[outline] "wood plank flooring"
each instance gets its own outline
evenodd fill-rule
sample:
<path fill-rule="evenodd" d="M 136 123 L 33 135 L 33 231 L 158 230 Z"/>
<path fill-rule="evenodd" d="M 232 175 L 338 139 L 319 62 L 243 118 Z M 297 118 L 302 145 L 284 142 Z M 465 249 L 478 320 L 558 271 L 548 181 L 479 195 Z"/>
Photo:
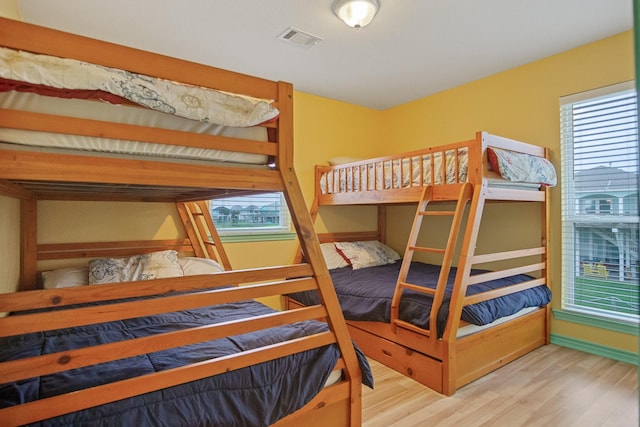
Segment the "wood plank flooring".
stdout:
<path fill-rule="evenodd" d="M 454 396 L 448 397 L 439 394 L 401 375 L 377 362 L 370 360 L 374 375 L 375 390 L 363 386 L 363 427 L 392 427 L 437 426 L 474 427 L 478 426 L 505 427 L 531 426 L 594 427 L 635 427 L 639 426 L 638 383 L 638 372 L 636 366 L 554 345 L 546 345 L 488 375 L 458 390 Z"/>

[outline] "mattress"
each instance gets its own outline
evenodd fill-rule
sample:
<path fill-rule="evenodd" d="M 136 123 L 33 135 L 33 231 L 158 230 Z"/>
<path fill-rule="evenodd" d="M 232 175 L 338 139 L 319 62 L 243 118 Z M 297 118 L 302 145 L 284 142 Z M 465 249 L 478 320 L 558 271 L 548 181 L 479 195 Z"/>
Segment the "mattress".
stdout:
<path fill-rule="evenodd" d="M 401 265 L 401 261 L 396 263 L 353 270 L 350 266 L 331 270 L 330 273 L 346 320 L 391 322 L 391 303 Z M 547 286 L 542 285 L 530 289 L 479 303 L 463 307 L 461 319 L 473 325 L 481 326 L 489 324 L 503 317 L 512 315 L 525 308 L 543 306 L 551 302 L 551 292 Z M 431 295 L 406 289 L 401 300 L 399 310 L 399 318 L 424 329 L 428 329 L 432 303 L 433 299 Z M 417 262 L 412 262 L 406 282 L 430 288 L 435 288 L 440 270 L 440 266 Z M 470 295 L 530 280 L 531 276 L 518 275 L 469 286 L 467 294 Z M 437 332 L 439 337 L 442 335 L 448 314 L 448 307 L 456 271 L 453 267 L 449 275 L 446 294 L 438 316 Z M 294 299 L 306 305 L 318 304 L 317 294 L 311 291 L 289 295 Z M 473 269 L 472 275 L 484 272 L 484 270 Z"/>
<path fill-rule="evenodd" d="M 0 92 L 0 108 L 40 113 L 62 115 L 66 116 L 161 128 L 173 130 L 259 141 L 268 141 L 267 129 L 259 126 L 247 127 L 232 127 L 197 121 L 149 109 L 127 105 L 115 105 L 102 102 L 52 97 L 30 93 L 10 92 Z M 0 128 L 0 141 L 23 145 L 35 148 L 61 148 L 85 153 L 90 152 L 143 156 L 147 158 L 157 158 L 211 161 L 218 161 L 243 164 L 266 165 L 269 160 L 266 155 L 162 144 L 137 141 L 96 138 L 83 136 L 40 132 L 18 129 Z"/>
<path fill-rule="evenodd" d="M 328 383 L 336 380 L 335 364 L 340 355 L 336 345 L 330 345 L 180 385 L 61 416 L 37 423 L 41 426 L 66 425 L 121 426 L 125 419 L 128 425 L 145 426 L 211 425 L 266 426 L 304 406 Z M 325 322 L 305 321 L 293 324 L 149 354 L 12 383 L 0 385 L 0 407 L 5 407 L 126 378 L 180 367 L 188 363 L 194 363 L 327 330 Z M 0 339 L 0 362 L 86 346 L 142 337 L 165 332 L 271 313 L 273 310 L 256 301 L 241 301 L 217 306 L 40 333 L 34 333 Z M 372 387 L 372 377 L 365 357 L 358 351 L 364 382 Z"/>
<path fill-rule="evenodd" d="M 527 307 L 513 314 L 506 316 L 502 317 L 484 325 L 480 325 L 466 324 L 463 326 L 459 327 L 457 332 L 456 337 L 460 338 L 461 337 L 470 335 L 495 326 L 505 323 L 514 319 L 520 317 L 524 316 L 534 311 L 538 310 L 538 307 Z"/>
<path fill-rule="evenodd" d="M 279 115 L 278 109 L 274 107 L 273 100 L 264 99 L 226 92 L 208 87 L 200 87 L 152 76 L 71 59 L 0 47 L 0 91 L 15 90 L 40 93 L 66 98 L 77 97 L 103 100 L 113 103 L 130 102 L 154 110 L 202 122 L 218 123 L 223 125 L 243 127 L 256 125 L 273 120 Z M 211 85 L 215 85 L 216 81 L 211 81 Z"/>

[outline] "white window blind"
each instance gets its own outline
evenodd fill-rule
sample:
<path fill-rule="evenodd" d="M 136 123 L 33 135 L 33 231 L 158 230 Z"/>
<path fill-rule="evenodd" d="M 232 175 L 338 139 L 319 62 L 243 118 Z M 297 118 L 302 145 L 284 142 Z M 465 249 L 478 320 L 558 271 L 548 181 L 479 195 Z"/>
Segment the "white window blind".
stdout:
<path fill-rule="evenodd" d="M 211 200 L 209 205 L 212 218 L 217 230 L 221 235 L 230 234 L 262 234 L 267 233 L 290 232 L 290 215 L 283 194 L 279 192 L 271 192 L 224 198 Z"/>
<path fill-rule="evenodd" d="M 561 98 L 560 102 L 562 163 L 562 284 L 563 288 L 562 309 L 617 320 L 637 322 L 639 318 L 639 284 L 638 241 L 639 232 L 638 193 L 638 126 L 637 95 L 632 82 Z"/>

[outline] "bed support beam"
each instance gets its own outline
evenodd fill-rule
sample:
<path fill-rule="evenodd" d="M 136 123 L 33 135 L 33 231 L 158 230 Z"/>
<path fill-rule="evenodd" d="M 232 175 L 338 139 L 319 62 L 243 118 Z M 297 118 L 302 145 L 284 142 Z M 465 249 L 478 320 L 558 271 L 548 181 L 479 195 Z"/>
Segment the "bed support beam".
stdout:
<path fill-rule="evenodd" d="M 37 283 L 37 230 L 36 226 L 37 220 L 37 200 L 34 198 L 26 198 L 20 200 L 20 244 L 21 248 L 20 269 L 20 279 L 19 290 L 23 291 L 36 289 Z"/>
<path fill-rule="evenodd" d="M 12 197 L 23 200 L 24 199 L 30 199 L 36 197 L 33 193 L 25 189 L 6 180 L 0 180 L 0 195 Z"/>

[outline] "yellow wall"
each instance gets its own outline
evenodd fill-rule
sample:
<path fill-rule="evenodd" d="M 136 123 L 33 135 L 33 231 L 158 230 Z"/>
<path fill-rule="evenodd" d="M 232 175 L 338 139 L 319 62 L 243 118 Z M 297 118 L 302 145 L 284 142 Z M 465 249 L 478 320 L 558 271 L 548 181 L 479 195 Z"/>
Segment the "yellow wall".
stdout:
<path fill-rule="evenodd" d="M 0 0 L 0 16 L 9 18 L 13 19 L 22 20 L 18 7 L 17 2 L 14 0 Z"/>
<path fill-rule="evenodd" d="M 328 160 L 334 157 L 343 156 L 368 158 L 393 153 L 395 148 L 386 146 L 382 137 L 385 128 L 382 120 L 383 112 L 312 95 L 296 92 L 294 100 L 294 124 L 295 148 L 294 159 L 296 171 L 308 206 L 311 205 L 314 195 L 314 166 L 318 164 L 328 164 Z M 375 229 L 376 225 L 376 211 L 369 207 L 338 207 L 329 209 L 321 208 L 316 225 L 317 232 Z"/>
<path fill-rule="evenodd" d="M 2 255 L 0 258 L 0 293 L 7 292 L 11 292 L 17 289 L 19 281 L 19 269 L 20 221 L 20 202 L 16 199 L 0 196 L 0 237 L 0 252 Z"/>
<path fill-rule="evenodd" d="M 552 150 L 552 161 L 560 172 L 559 97 L 633 79 L 634 73 L 632 33 L 630 31 L 467 84 L 385 111 L 386 132 L 397 135 L 398 151 L 415 149 L 427 145 L 435 145 L 473 138 L 475 131 L 482 130 L 548 147 Z M 552 333 L 636 353 L 638 346 L 637 337 L 579 325 L 554 319 L 552 323 Z M 560 185 L 551 191 L 551 272 L 554 308 L 560 308 L 561 282 Z M 479 245 L 491 246 L 491 240 L 502 240 L 494 232 L 508 236 L 512 233 L 519 234 L 518 229 L 506 232 L 502 223 L 489 224 L 498 215 L 487 215 L 490 230 L 496 230 L 480 238 Z M 409 221 L 410 212 L 389 214 L 390 227 Z M 511 217 L 518 217 L 524 213 L 505 206 Z M 401 239 L 406 233 L 401 230 L 390 234 L 390 238 Z M 534 225 L 532 233 L 538 232 Z"/>

